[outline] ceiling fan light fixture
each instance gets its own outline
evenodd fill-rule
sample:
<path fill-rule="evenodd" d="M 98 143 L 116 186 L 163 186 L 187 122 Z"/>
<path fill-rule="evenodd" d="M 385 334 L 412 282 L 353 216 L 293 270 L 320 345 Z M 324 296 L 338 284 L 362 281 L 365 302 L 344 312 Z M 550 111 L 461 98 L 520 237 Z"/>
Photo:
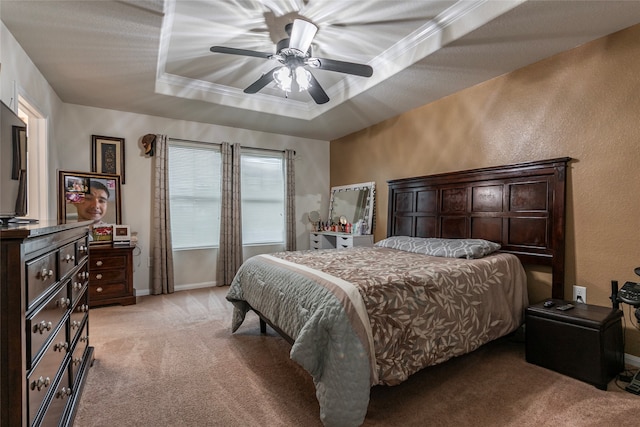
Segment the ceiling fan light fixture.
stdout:
<path fill-rule="evenodd" d="M 296 68 L 295 72 L 296 78 L 300 92 L 308 90 L 311 85 L 311 75 L 309 71 L 304 68 L 300 66 Z"/>
<path fill-rule="evenodd" d="M 300 66 L 295 68 L 292 72 L 289 67 L 284 66 L 273 72 L 273 79 L 277 87 L 278 87 L 285 92 L 290 93 L 292 89 L 292 75 L 295 76 L 298 87 L 300 92 L 308 90 L 311 85 L 311 73 L 303 67 Z"/>

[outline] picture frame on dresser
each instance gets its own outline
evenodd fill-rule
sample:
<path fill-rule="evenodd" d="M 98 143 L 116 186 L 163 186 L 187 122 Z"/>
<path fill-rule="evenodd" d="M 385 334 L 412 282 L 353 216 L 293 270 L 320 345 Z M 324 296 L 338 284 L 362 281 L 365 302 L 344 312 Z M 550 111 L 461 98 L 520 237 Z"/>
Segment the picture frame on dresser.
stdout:
<path fill-rule="evenodd" d="M 98 208 L 86 206 L 94 199 L 91 189 L 102 188 L 101 197 L 106 196 L 106 205 L 102 205 L 99 209 L 107 211 L 102 212 L 102 216 L 98 215 L 90 219 L 97 223 L 114 224 L 120 224 L 122 216 L 121 197 L 121 180 L 119 175 L 74 171 L 59 171 L 58 198 L 58 217 L 59 223 L 64 224 L 83 220 L 82 215 L 86 215 L 87 209 L 94 214 Z"/>

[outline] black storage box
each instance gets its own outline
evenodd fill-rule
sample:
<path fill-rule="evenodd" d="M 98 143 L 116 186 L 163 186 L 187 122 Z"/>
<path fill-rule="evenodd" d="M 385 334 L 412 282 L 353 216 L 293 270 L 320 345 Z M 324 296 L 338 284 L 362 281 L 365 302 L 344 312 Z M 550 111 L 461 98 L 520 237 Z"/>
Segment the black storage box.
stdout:
<path fill-rule="evenodd" d="M 525 311 L 526 361 L 541 366 L 589 383 L 605 391 L 609 382 L 624 369 L 624 355 L 621 319 L 622 311 L 610 308 L 573 302 L 574 308 L 563 312 L 557 308 L 570 302 L 554 299 L 555 306 L 547 308 L 541 303 L 530 306 Z"/>

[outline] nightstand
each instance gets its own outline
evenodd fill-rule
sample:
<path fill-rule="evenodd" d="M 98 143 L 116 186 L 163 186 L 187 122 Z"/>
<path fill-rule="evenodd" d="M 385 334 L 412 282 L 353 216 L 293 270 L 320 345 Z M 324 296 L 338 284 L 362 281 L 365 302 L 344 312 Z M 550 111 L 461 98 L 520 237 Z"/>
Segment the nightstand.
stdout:
<path fill-rule="evenodd" d="M 624 369 L 624 352 L 621 320 L 623 311 L 610 308 L 573 302 L 574 308 L 566 311 L 561 311 L 557 307 L 571 302 L 560 300 L 554 300 L 555 306 L 547 308 L 541 303 L 528 307 L 525 312 L 526 361 L 556 371 L 591 384 L 605 391 L 609 382 Z"/>
<path fill-rule="evenodd" d="M 110 245 L 91 245 L 89 249 L 89 307 L 95 307 L 113 304 L 129 305 L 136 303 L 135 290 L 133 286 L 133 251 L 136 246 L 114 247 Z"/>

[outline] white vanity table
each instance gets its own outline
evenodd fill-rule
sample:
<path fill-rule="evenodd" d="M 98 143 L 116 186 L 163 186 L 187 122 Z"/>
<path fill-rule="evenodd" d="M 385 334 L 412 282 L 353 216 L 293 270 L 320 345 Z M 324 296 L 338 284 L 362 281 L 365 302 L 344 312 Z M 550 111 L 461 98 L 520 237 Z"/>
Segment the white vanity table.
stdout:
<path fill-rule="evenodd" d="M 332 187 L 330 196 L 328 218 L 330 224 L 351 224 L 355 227 L 357 222 L 359 227 L 355 229 L 354 234 L 336 231 L 322 231 L 321 218 L 319 212 L 311 212 L 309 218 L 314 227 L 310 234 L 310 249 L 341 249 L 360 246 L 373 246 L 373 234 L 368 234 L 372 232 L 375 189 L 374 181 L 356 184 Z"/>
<path fill-rule="evenodd" d="M 311 232 L 310 237 L 310 249 L 341 249 L 359 246 L 373 246 L 373 235 L 369 234 L 367 235 L 353 235 L 349 233 L 324 231 L 322 232 Z"/>

